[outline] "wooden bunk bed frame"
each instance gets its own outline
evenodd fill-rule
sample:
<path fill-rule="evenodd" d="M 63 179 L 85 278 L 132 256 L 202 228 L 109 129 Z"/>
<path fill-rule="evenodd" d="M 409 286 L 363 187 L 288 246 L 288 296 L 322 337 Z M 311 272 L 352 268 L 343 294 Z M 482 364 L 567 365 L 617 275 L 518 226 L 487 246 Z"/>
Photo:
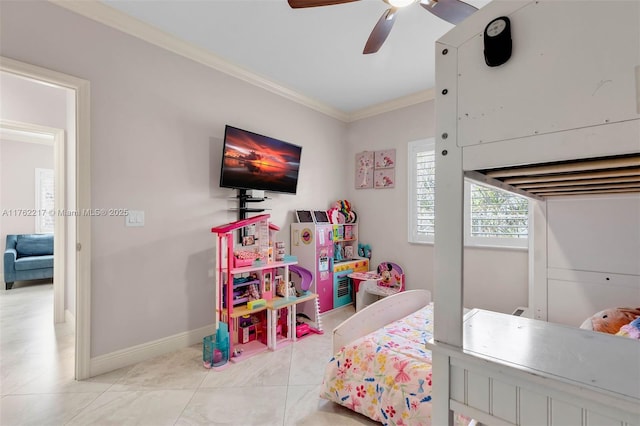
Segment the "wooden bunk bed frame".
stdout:
<path fill-rule="evenodd" d="M 453 410 L 490 425 L 640 425 L 640 342 L 548 322 L 546 200 L 551 197 L 640 192 L 640 2 L 593 1 L 510 1 L 491 2 L 445 35 L 436 44 L 436 196 L 434 341 L 427 345 L 433 352 L 433 425 L 453 424 Z M 530 306 L 533 319 L 474 309 L 463 317 L 463 204 L 465 179 L 473 179 L 531 197 L 533 212 L 533 233 L 530 237 Z M 500 16 L 510 17 L 514 52 L 509 61 L 498 67 L 487 67 L 483 55 L 483 33 L 488 23 Z M 623 299 L 619 303 L 640 304 L 640 272 L 614 277 L 625 279 L 635 300 Z M 637 249 L 640 243 L 634 240 L 631 245 Z M 627 238 L 640 238 L 632 233 Z"/>

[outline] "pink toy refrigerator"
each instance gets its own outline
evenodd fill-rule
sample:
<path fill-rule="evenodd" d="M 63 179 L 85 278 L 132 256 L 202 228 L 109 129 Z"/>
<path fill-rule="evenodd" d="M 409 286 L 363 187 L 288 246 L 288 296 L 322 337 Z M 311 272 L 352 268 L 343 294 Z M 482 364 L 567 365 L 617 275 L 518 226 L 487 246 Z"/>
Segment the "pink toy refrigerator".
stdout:
<path fill-rule="evenodd" d="M 333 228 L 331 224 L 299 223 L 292 223 L 291 228 L 291 254 L 297 256 L 298 264 L 312 272 L 314 280 L 309 290 L 318 294 L 319 311 L 323 312 L 333 309 L 333 253 L 334 249 L 332 236 Z M 314 322 L 318 323 L 315 305 L 313 301 L 300 304 L 297 311 L 306 315 Z"/>

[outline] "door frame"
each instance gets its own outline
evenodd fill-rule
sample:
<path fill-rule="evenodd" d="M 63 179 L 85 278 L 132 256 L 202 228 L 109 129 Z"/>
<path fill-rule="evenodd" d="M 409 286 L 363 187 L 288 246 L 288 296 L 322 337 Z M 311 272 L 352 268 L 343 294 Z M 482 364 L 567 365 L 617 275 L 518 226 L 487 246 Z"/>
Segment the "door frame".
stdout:
<path fill-rule="evenodd" d="M 30 79 L 73 90 L 75 94 L 75 134 L 75 146 L 67 148 L 76 150 L 75 163 L 76 177 L 75 188 L 76 196 L 75 205 L 71 204 L 66 207 L 77 212 L 86 211 L 91 208 L 91 185 L 90 128 L 90 85 L 89 81 L 59 72 L 15 60 L 4 56 L 0 56 L 0 70 Z M 91 216 L 76 215 L 76 249 L 75 254 L 76 264 L 75 361 L 75 380 L 82 380 L 90 377 L 91 355 Z"/>
<path fill-rule="evenodd" d="M 51 139 L 54 151 L 54 190 L 55 194 L 54 203 L 54 211 L 59 212 L 66 208 L 66 164 L 65 133 L 63 129 L 54 128 L 9 120 L 0 119 L 0 133 L 7 133 L 7 138 L 26 143 L 44 143 L 35 135 L 41 135 Z M 53 298 L 53 314 L 54 324 L 65 322 L 65 289 L 67 276 L 66 271 L 66 216 L 59 214 L 54 215 L 54 253 L 57 253 L 54 257 Z M 43 142 L 48 145 L 48 142 Z"/>

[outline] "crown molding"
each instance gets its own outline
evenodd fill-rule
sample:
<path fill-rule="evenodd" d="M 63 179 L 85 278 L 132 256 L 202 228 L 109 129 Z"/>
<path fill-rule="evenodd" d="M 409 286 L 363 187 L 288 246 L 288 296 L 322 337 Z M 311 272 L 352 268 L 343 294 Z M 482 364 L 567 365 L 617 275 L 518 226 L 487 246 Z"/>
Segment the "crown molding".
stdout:
<path fill-rule="evenodd" d="M 435 99 L 435 90 L 431 88 L 412 94 L 398 98 L 350 113 L 348 122 L 353 122 L 362 119 L 410 106 L 425 102 L 430 101 Z"/>
<path fill-rule="evenodd" d="M 133 36 L 154 45 L 167 50 L 234 77 L 341 121 L 347 123 L 434 99 L 434 89 L 427 90 L 352 112 L 347 112 L 339 110 L 268 79 L 230 62 L 211 52 L 193 45 L 128 15 L 120 11 L 95 0 L 48 0 L 53 4 Z"/>
<path fill-rule="evenodd" d="M 210 52 L 195 46 L 113 8 L 94 0 L 49 0 L 51 3 L 103 24 L 143 40 L 147 42 L 222 72 L 315 110 L 331 117 L 345 122 L 349 122 L 349 114 L 331 107 L 327 105 L 274 82 L 264 77 L 249 71 L 222 58 Z"/>

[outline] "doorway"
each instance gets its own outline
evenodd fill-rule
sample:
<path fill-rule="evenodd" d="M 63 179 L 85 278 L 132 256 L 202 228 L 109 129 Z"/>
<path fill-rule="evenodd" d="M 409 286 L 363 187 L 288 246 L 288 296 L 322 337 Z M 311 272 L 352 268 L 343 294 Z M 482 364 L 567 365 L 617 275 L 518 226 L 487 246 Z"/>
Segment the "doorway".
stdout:
<path fill-rule="evenodd" d="M 35 222 L 32 226 L 36 233 L 51 231 L 41 224 L 53 220 L 54 230 L 54 266 L 53 289 L 53 320 L 55 324 L 65 322 L 65 316 L 72 317 L 71 312 L 75 312 L 75 308 L 70 306 L 70 314 L 66 316 L 66 286 L 72 286 L 75 293 L 75 274 L 71 275 L 71 280 L 67 282 L 66 265 L 73 265 L 73 259 L 67 262 L 66 223 L 64 215 L 55 213 L 65 212 L 66 202 L 66 183 L 65 176 L 67 172 L 65 158 L 65 130 L 28 123 L 0 119 L 0 134 L 4 143 L 16 142 L 40 145 L 46 154 L 48 146 L 52 147 L 50 162 L 53 166 L 54 198 L 53 206 L 35 205 L 33 218 Z M 38 177 L 42 175 L 37 172 L 45 169 L 36 169 L 36 187 L 39 187 Z M 50 209 L 55 210 L 51 216 L 39 213 Z M 35 192 L 35 202 L 39 202 L 39 194 Z M 8 229 L 13 233 L 22 233 L 12 229 Z M 68 173 L 75 173 L 73 167 Z M 2 232 L 3 237 L 8 232 Z M 3 220 L 5 215 L 3 209 Z"/>
<path fill-rule="evenodd" d="M 62 308 L 56 304 L 54 315 L 55 319 L 64 321 L 65 309 L 65 301 L 72 292 L 75 296 L 73 302 L 66 305 L 75 307 L 74 315 L 75 323 L 75 380 L 82 380 L 91 377 L 90 334 L 91 247 L 90 242 L 91 218 L 76 213 L 90 209 L 90 179 L 89 82 L 79 78 L 14 60 L 6 57 L 0 57 L 0 72 L 19 77 L 38 83 L 65 89 L 68 93 L 67 114 L 69 119 L 65 131 L 39 128 L 40 131 L 51 132 L 62 142 L 55 142 L 56 186 L 61 182 L 65 187 L 61 201 L 65 204 L 59 205 L 58 195 L 63 191 L 56 192 L 56 211 L 71 212 L 71 215 L 55 214 L 55 225 L 54 250 L 65 255 L 54 257 L 54 299 L 60 299 Z M 7 122 L 2 125 L 20 127 L 20 122 Z M 58 273 L 64 273 L 62 277 L 58 279 Z M 61 285 L 56 287 L 56 281 Z M 64 286 L 67 282 L 66 293 Z"/>

